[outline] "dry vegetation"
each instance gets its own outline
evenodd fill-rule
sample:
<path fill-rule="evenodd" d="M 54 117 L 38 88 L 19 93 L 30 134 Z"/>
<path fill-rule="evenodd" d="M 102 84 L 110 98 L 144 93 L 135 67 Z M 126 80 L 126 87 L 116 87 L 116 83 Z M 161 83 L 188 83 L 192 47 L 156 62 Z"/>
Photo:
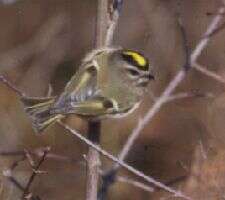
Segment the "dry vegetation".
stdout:
<path fill-rule="evenodd" d="M 210 39 L 198 58 L 197 62 L 193 62 L 193 53 L 190 62 L 192 66 L 169 99 L 151 119 L 138 136 L 130 150 L 126 161 L 132 166 L 166 185 L 170 188 L 179 191 L 194 200 L 220 200 L 225 199 L 225 151 L 225 57 L 224 2 L 219 0 L 128 0 L 124 3 L 115 36 L 115 45 L 138 50 L 145 53 L 154 67 L 156 79 L 150 86 L 141 108 L 122 120 L 113 119 L 104 121 L 102 125 L 101 147 L 113 155 L 118 155 L 132 132 L 139 122 L 139 118 L 144 116 L 149 109 L 157 105 L 158 98 L 186 62 L 185 39 L 179 21 L 180 19 L 184 27 L 189 53 L 193 52 L 201 41 Z M 96 10 L 97 0 L 17 0 L 12 1 L 2 0 L 0 4 L 0 74 L 5 76 L 18 88 L 30 96 L 58 95 L 66 83 L 75 72 L 82 58 L 94 45 Z M 0 200 L 13 200 L 23 198 L 35 200 L 79 200 L 85 199 L 86 171 L 86 155 L 88 145 L 57 124 L 47 129 L 43 135 L 35 135 L 33 131 L 29 120 L 24 112 L 17 93 L 0 83 Z M 134 199 L 152 200 L 183 199 L 146 181 L 123 168 L 121 168 L 114 184 L 110 187 L 107 199 L 127 200 Z M 75 117 L 70 117 L 64 122 L 86 137 L 86 123 Z M 102 156 L 102 170 L 110 169 L 114 162 Z M 212 34 L 205 34 L 214 20 L 218 18 L 218 24 Z"/>

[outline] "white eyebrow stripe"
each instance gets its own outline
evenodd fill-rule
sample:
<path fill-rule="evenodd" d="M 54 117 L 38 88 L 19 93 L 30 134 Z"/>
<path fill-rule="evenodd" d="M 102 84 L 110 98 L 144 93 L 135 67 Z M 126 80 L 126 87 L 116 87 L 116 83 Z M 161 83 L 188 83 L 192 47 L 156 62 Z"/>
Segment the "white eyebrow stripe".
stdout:
<path fill-rule="evenodd" d="M 129 70 L 130 69 L 134 70 L 138 72 L 139 72 L 138 68 L 134 66 L 130 65 L 125 65 L 124 68 Z"/>

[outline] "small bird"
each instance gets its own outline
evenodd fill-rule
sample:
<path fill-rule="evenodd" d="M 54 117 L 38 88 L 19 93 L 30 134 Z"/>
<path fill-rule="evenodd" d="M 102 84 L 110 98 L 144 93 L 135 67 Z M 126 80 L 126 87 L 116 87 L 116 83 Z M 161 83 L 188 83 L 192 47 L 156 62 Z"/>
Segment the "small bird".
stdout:
<path fill-rule="evenodd" d="M 83 60 L 80 67 L 76 73 L 67 84 L 62 94 L 57 97 L 40 98 L 22 97 L 21 100 L 25 106 L 25 111 L 31 119 L 34 130 L 38 133 L 42 132 L 47 127 L 58 120 L 63 118 L 70 114 L 74 114 L 89 120 L 99 120 L 103 118 L 111 117 L 115 118 L 122 117 L 130 113 L 139 106 L 144 94 L 147 90 L 148 83 L 155 78 L 154 77 L 151 72 L 151 68 L 147 59 L 141 53 L 131 50 L 120 48 L 106 48 L 102 49 L 96 49 L 89 53 Z"/>

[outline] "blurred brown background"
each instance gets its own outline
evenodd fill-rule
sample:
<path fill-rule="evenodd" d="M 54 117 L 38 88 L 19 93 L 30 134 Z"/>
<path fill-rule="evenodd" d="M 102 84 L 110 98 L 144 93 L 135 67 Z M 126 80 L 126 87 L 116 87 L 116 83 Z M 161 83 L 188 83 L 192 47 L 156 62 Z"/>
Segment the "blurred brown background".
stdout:
<path fill-rule="evenodd" d="M 178 88 L 177 92 L 192 92 L 211 93 L 214 97 L 188 98 L 174 101 L 165 105 L 150 124 L 146 127 L 129 155 L 128 161 L 132 165 L 159 180 L 183 191 L 197 200 L 225 199 L 225 158 L 224 150 L 225 138 L 225 96 L 224 85 L 192 69 L 188 76 Z M 58 95 L 75 71 L 85 53 L 93 48 L 95 33 L 96 0 L 24 0 L 12 1 L 2 0 L 0 4 L 0 73 L 4 75 L 19 88 L 31 96 L 47 96 L 51 84 L 53 95 Z M 184 61 L 184 54 L 181 33 L 177 20 L 177 13 L 180 13 L 187 35 L 189 45 L 192 50 L 199 40 L 221 4 L 220 0 L 129 0 L 124 3 L 118 27 L 116 31 L 115 44 L 141 51 L 148 56 L 154 68 L 156 79 L 149 88 L 150 92 L 139 110 L 122 120 L 108 120 L 103 123 L 101 143 L 104 148 L 116 155 L 119 151 L 137 122 L 139 116 L 143 116 L 153 102 L 152 95 L 159 96 L 163 89 L 173 77 Z M 84 162 L 83 155 L 87 150 L 87 146 L 57 125 L 51 127 L 42 135 L 35 135 L 28 119 L 16 94 L 0 83 L 0 151 L 14 151 L 26 149 L 32 150 L 45 146 L 51 146 L 51 152 L 69 157 Z M 79 162 L 71 163 L 47 159 L 41 169 L 47 171 L 47 174 L 38 175 L 32 185 L 31 191 L 40 196 L 42 200 L 82 200 L 85 196 L 85 166 Z M 207 68 L 219 74 L 225 78 L 225 31 L 221 30 L 211 41 L 198 61 Z M 110 189 L 109 200 L 154 199 L 177 199 L 170 194 L 158 190 L 152 194 L 122 183 L 117 183 Z M 2 171 L 6 170 L 17 157 L 11 156 L 0 156 L 0 200 L 15 200 L 21 197 L 21 191 L 17 188 L 2 175 Z M 12 174 L 25 186 L 32 169 L 27 162 L 21 162 Z M 67 124 L 85 133 L 85 125 L 81 120 L 74 118 L 67 118 Z M 104 159 L 103 167 L 110 166 L 110 162 Z"/>

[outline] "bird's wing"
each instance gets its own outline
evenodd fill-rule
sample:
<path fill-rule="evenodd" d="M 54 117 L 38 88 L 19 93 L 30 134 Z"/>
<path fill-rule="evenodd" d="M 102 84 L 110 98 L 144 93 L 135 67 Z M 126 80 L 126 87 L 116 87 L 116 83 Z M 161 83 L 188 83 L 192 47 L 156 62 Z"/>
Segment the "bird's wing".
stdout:
<path fill-rule="evenodd" d="M 107 114 L 111 114 L 117 110 L 117 106 L 113 100 L 103 96 L 97 85 L 97 68 L 93 66 L 87 69 L 81 73 L 76 74 L 67 85 L 64 93 L 60 96 L 51 112 L 60 113 L 66 113 L 64 114 L 72 113 L 80 115 L 93 116 L 97 116 Z"/>
<path fill-rule="evenodd" d="M 80 71 L 77 72 L 71 79 L 67 84 L 64 91 L 59 97 L 55 105 L 57 107 L 63 106 L 69 102 L 70 103 L 74 103 L 81 102 L 85 100 L 89 99 L 96 95 L 97 89 L 97 70 L 94 66 L 90 66 L 90 67 L 84 70 Z"/>

